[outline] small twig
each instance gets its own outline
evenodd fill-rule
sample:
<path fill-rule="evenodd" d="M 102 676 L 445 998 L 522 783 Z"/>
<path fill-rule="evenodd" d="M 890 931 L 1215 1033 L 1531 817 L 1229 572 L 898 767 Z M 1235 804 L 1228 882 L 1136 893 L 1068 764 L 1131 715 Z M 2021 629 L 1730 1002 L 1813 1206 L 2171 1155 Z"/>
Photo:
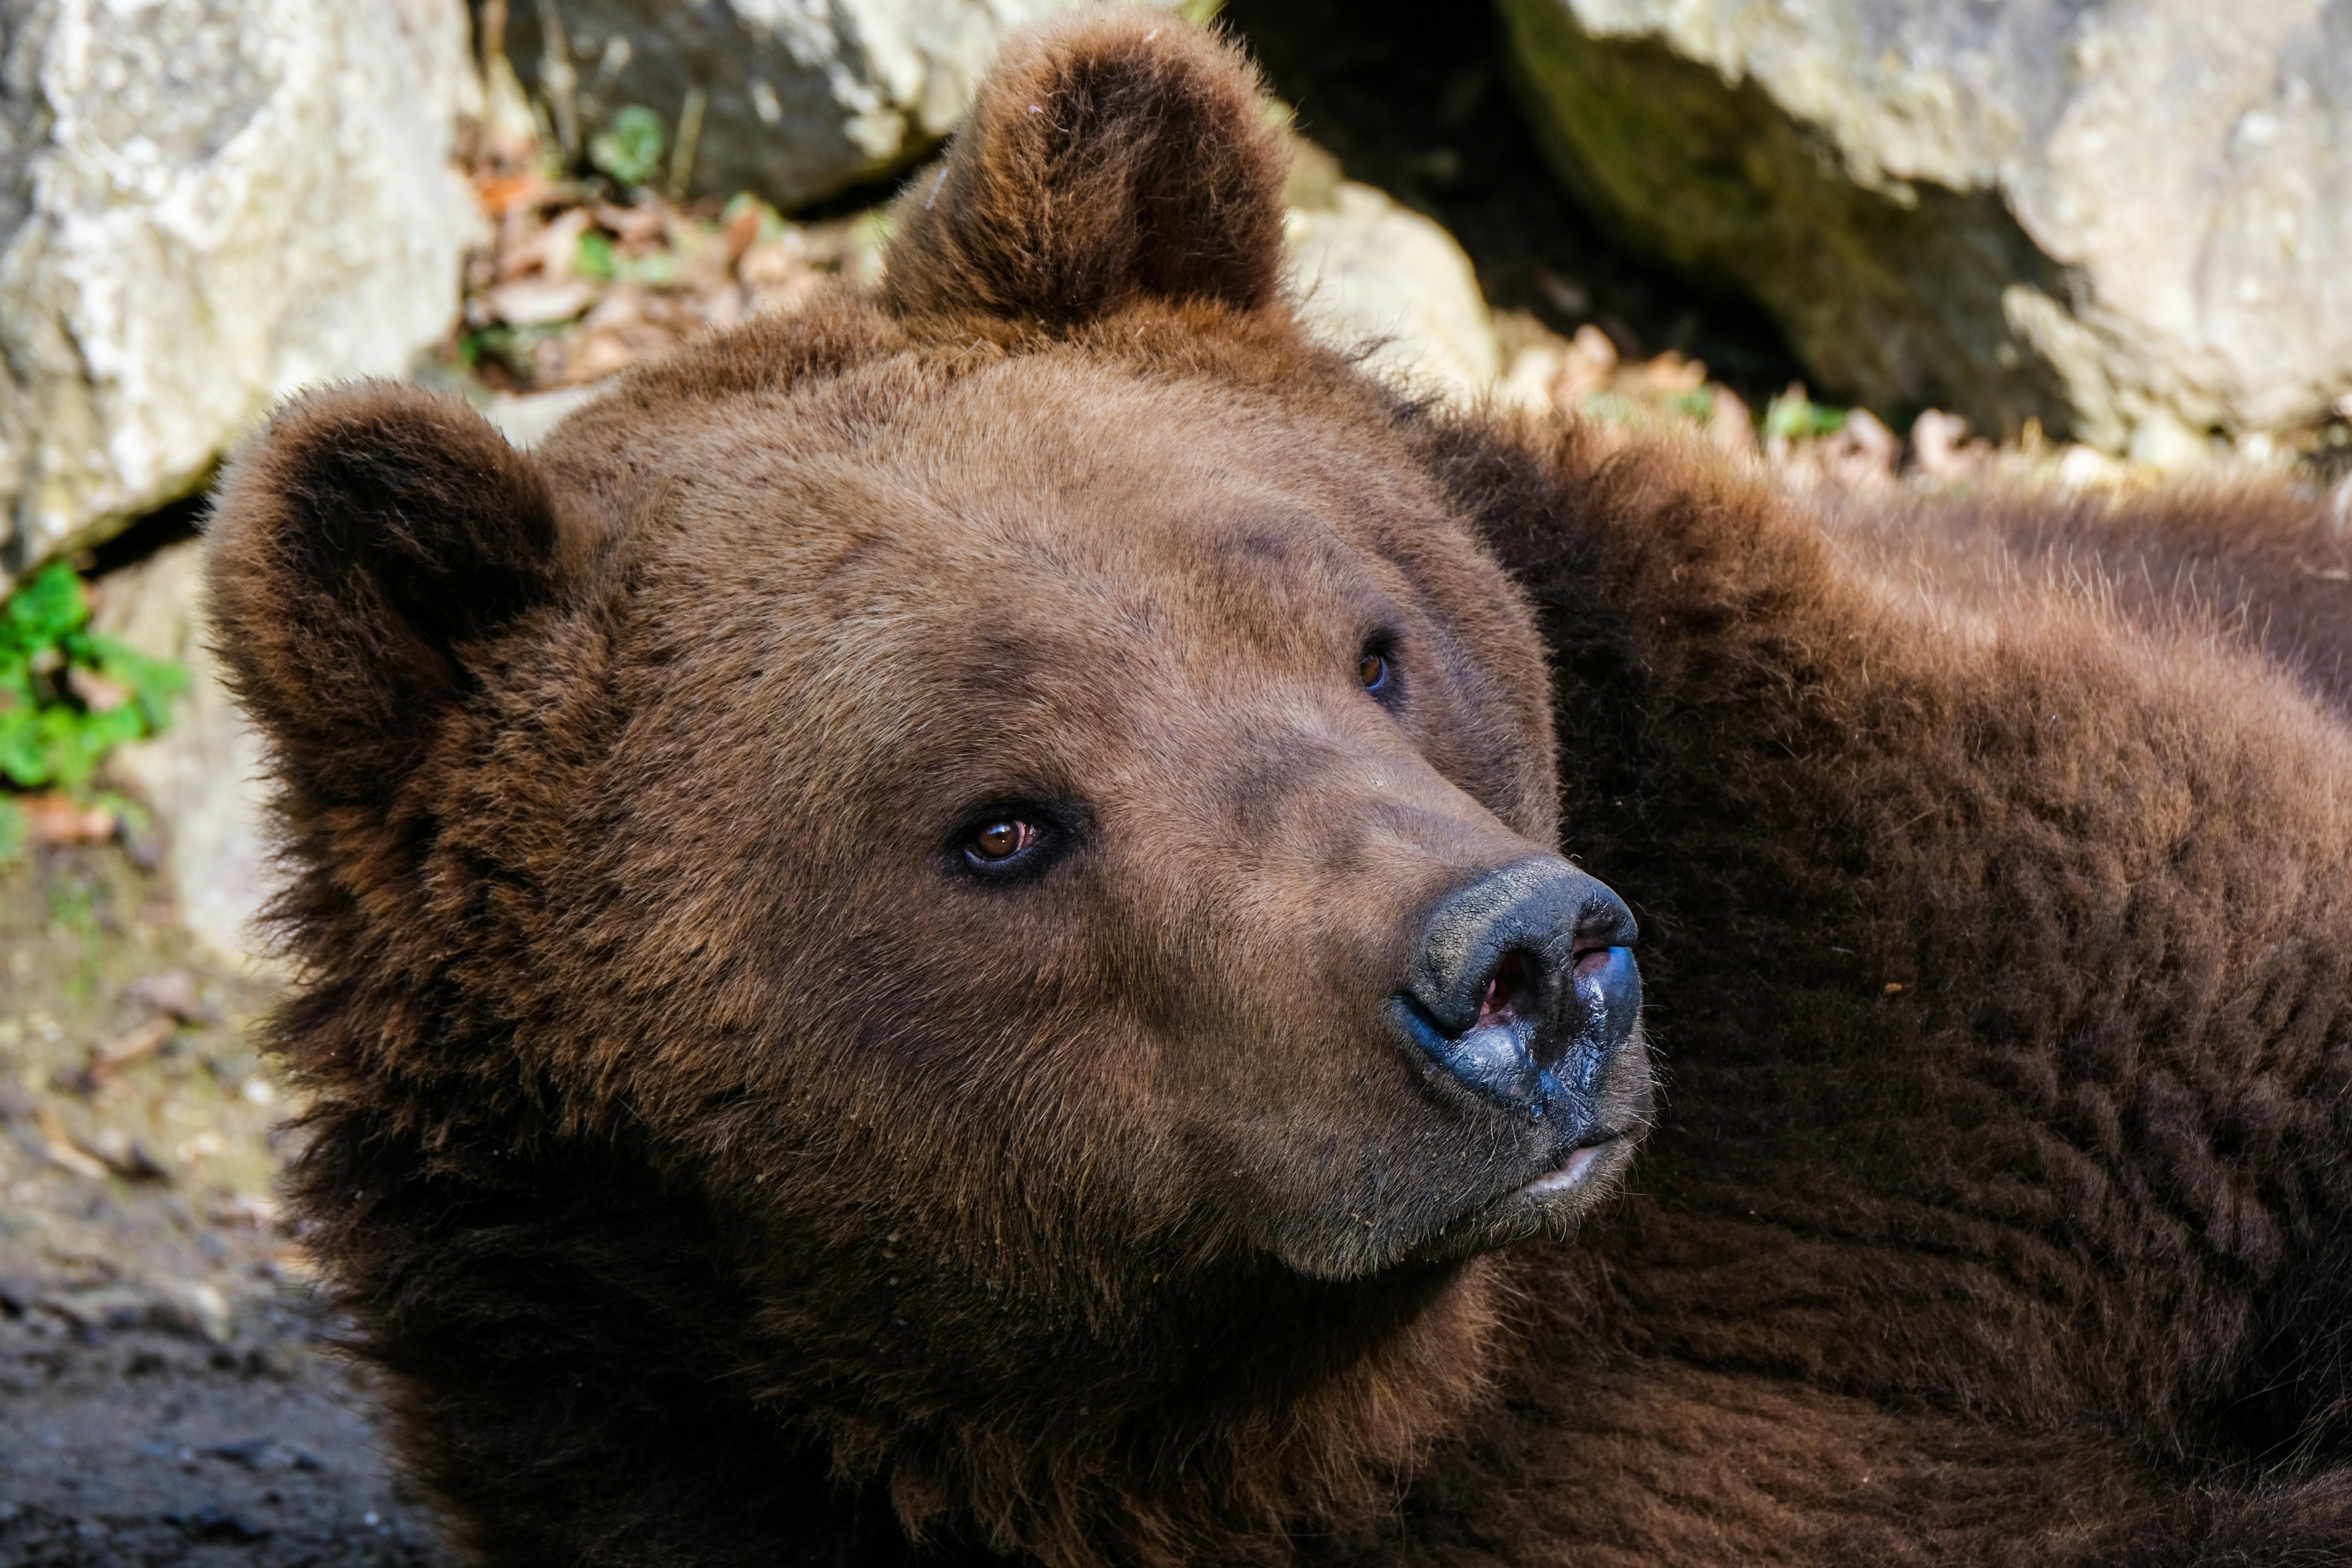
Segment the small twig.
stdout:
<path fill-rule="evenodd" d="M 49 1159 L 63 1169 L 89 1179 L 104 1180 L 110 1173 L 106 1164 L 80 1149 L 69 1136 L 53 1107 L 44 1104 L 37 1109 L 36 1119 Z"/>
<path fill-rule="evenodd" d="M 556 0 L 537 0 L 542 32 L 541 79 L 555 118 L 558 142 L 568 165 L 576 165 L 583 155 L 577 94 L 577 78 Z"/>
<path fill-rule="evenodd" d="M 507 0 L 483 0 L 478 21 L 478 45 L 479 65 L 486 80 L 494 79 L 496 65 L 505 60 L 505 41 L 508 20 Z"/>
<path fill-rule="evenodd" d="M 77 1087 L 87 1085 L 86 1093 L 110 1083 L 123 1067 L 155 1051 L 172 1037 L 175 1021 L 168 1016 L 149 1021 L 95 1051 Z"/>
<path fill-rule="evenodd" d="M 669 168 L 669 185 L 673 199 L 682 202 L 686 199 L 702 127 L 708 95 L 698 84 L 688 89 L 677 123 L 677 129 Z"/>

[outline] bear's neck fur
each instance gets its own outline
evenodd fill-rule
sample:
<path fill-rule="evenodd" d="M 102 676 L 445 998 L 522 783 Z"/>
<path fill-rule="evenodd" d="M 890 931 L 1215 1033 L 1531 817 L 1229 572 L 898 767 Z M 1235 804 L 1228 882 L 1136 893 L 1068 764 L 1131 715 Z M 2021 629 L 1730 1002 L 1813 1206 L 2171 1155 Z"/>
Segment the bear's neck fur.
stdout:
<path fill-rule="evenodd" d="M 1099 1343 L 1001 1385 L 1021 1387 L 1021 1397 L 975 1406 L 943 1399 L 843 1415 L 832 1430 L 844 1472 L 886 1481 L 898 1515 L 913 1537 L 960 1536 L 1054 1564 L 1223 1563 L 1286 1559 L 1291 1539 L 1356 1535 L 1392 1505 L 1420 1459 L 1480 1406 L 1508 1335 L 1503 1319 L 1512 1293 L 1502 1268 L 1485 1261 L 1408 1270 L 1378 1281 L 1329 1285 L 1260 1269 L 1193 1289 L 1129 1325 L 1126 1343 Z"/>
<path fill-rule="evenodd" d="M 429 1134 L 388 1136 L 376 1118 L 324 1100 L 295 1177 L 304 1212 L 336 1217 L 311 1242 L 334 1258 L 373 1359 L 394 1376 L 391 1405 L 430 1487 L 467 1500 L 477 1547 L 522 1554 L 598 1528 L 640 1540 L 670 1536 L 683 1561 L 706 1562 L 716 1542 L 751 1540 L 830 1551 L 899 1537 L 928 1552 L 980 1551 L 1056 1564 L 1286 1562 L 1301 1538 L 1345 1541 L 1378 1527 L 1422 1460 L 1478 1410 L 1517 1349 L 1525 1291 L 1504 1259 L 1424 1266 L 1349 1284 L 1305 1280 L 1272 1266 L 1237 1267 L 1138 1300 L 1112 1320 L 1047 1321 L 1002 1302 L 998 1360 L 976 1369 L 956 1352 L 975 1343 L 969 1321 L 943 1332 L 939 1320 L 974 1306 L 913 1289 L 857 1317 L 824 1291 L 822 1266 L 796 1270 L 812 1285 L 796 1295 L 760 1257 L 781 1244 L 619 1151 L 538 1136 L 515 1142 L 538 1152 L 497 1169 L 432 1155 Z M 545 1426 L 520 1419 L 555 1365 L 595 1398 L 573 1411 L 562 1453 L 547 1453 Z M 623 1520 L 545 1517 L 551 1476 L 601 1471 Z"/>

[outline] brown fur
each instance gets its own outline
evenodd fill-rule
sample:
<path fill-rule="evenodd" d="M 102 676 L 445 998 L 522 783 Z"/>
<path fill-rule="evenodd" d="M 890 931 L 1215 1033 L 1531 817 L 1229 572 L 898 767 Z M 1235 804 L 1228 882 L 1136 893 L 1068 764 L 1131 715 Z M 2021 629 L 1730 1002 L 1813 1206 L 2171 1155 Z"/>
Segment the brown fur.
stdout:
<path fill-rule="evenodd" d="M 2352 752 L 2330 661 L 2342 606 L 2284 566 L 2334 538 L 2317 503 L 2252 489 L 2106 514 L 2011 500 L 1897 532 L 1877 517 L 1823 520 L 1686 446 L 1606 451 L 1575 430 L 1448 417 L 1395 399 L 1301 337 L 1276 293 L 1277 167 L 1244 66 L 1160 17 L 1069 24 L 1007 61 L 938 183 L 909 194 L 885 294 L 743 328 L 634 375 L 526 458 L 458 407 L 388 385 L 320 393 L 285 410 L 229 474 L 210 546 L 222 648 L 276 749 L 295 882 L 280 912 L 307 978 L 275 1037 L 317 1098 L 293 1195 L 394 1397 L 403 1451 L 479 1559 L 502 1563 L 1737 1563 L 2343 1561 L 2351 1534 Z M 1666 1102 L 1622 1201 L 1538 1238 L 1482 1215 L 1524 1152 L 1505 1126 L 1444 1109 L 1380 1020 L 1429 908 L 1465 879 L 1557 842 L 1633 901 Z M 1017 885 L 957 870 L 958 825 L 1020 799 L 1061 812 L 1063 856 Z M 2236 574 L 2195 602 L 2120 586 L 2106 564 L 2127 547 L 2156 584 L 2219 552 Z M 1392 651 L 1402 695 L 1369 697 L 1349 676 L 1367 637 Z M 1601 1091 L 1638 1118 L 1647 1089 L 1622 1074 Z"/>
<path fill-rule="evenodd" d="M 1286 153 L 1263 112 L 1255 74 L 1234 54 L 1181 47 L 1171 19 L 1142 26 L 1113 16 L 1071 23 L 1003 62 L 978 95 L 967 131 L 934 181 L 919 182 L 897 208 L 898 230 L 882 303 L 899 317 L 950 317 L 968 313 L 1061 327 L 1114 313 L 1148 300 L 1213 301 L 1244 312 L 1267 308 L 1277 297 Z"/>

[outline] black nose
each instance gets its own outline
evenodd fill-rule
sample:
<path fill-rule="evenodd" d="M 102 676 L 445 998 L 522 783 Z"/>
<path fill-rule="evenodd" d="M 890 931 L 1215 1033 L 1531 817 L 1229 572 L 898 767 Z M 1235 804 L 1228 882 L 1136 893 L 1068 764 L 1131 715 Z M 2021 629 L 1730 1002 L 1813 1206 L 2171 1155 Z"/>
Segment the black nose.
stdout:
<path fill-rule="evenodd" d="M 1450 895 L 1430 916 L 1406 986 L 1394 1004 L 1407 1032 L 1428 1056 L 1463 1084 L 1490 1100 L 1541 1116 L 1577 1099 L 1590 1104 L 1594 1075 L 1633 1029 L 1641 1001 L 1639 974 L 1629 947 L 1638 933 L 1632 913 L 1613 890 L 1558 858 L 1538 856 L 1504 868 Z"/>

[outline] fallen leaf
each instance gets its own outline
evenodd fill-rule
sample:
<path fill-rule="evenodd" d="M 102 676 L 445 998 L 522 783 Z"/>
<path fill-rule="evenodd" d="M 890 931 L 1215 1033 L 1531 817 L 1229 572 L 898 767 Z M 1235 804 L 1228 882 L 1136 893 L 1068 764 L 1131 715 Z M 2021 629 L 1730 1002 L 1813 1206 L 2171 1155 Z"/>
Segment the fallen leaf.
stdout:
<path fill-rule="evenodd" d="M 36 1113 L 36 1121 L 44 1142 L 44 1151 L 52 1163 L 75 1174 L 94 1180 L 102 1180 L 110 1173 L 105 1163 L 81 1150 L 68 1133 L 54 1107 L 43 1104 Z"/>
<path fill-rule="evenodd" d="M 142 1025 L 93 1052 L 89 1065 L 78 1078 L 76 1087 L 87 1096 L 114 1080 L 123 1067 L 157 1050 L 173 1035 L 175 1021 L 167 1015 Z"/>
<path fill-rule="evenodd" d="M 1965 478 L 1989 463 L 1994 453 L 1989 443 L 1969 439 L 1968 422 L 1960 416 L 1931 408 L 1920 414 L 1912 426 L 1910 440 L 1916 464 L 1921 472 L 1934 479 Z"/>
<path fill-rule="evenodd" d="M 82 842 L 102 842 L 113 837 L 118 825 L 114 814 L 105 806 L 80 803 L 65 795 L 54 792 L 20 798 L 17 804 L 25 818 L 28 836 L 35 843 L 57 845 Z"/>
<path fill-rule="evenodd" d="M 517 327 L 544 325 L 568 321 L 584 311 L 594 300 L 597 292 L 593 285 L 576 279 L 524 279 L 499 286 L 488 293 L 487 301 L 495 318 Z"/>
<path fill-rule="evenodd" d="M 504 216 L 509 211 L 534 200 L 546 187 L 546 182 L 533 171 L 516 174 L 486 173 L 477 177 L 475 187 L 478 200 L 486 213 L 494 219 Z"/>
<path fill-rule="evenodd" d="M 76 1147 L 101 1163 L 109 1173 L 128 1182 L 170 1182 L 173 1174 L 146 1150 L 145 1146 L 118 1128 L 104 1128 L 88 1139 L 76 1141 Z"/>
<path fill-rule="evenodd" d="M 503 247 L 498 268 L 498 277 L 503 281 L 514 280 L 534 272 L 542 273 L 549 281 L 572 276 L 583 237 L 590 231 L 593 216 L 583 206 L 568 209 L 532 233 L 536 220 L 528 211 L 518 211 L 509 221 L 509 226 L 527 231 L 528 237 L 518 237 Z"/>
<path fill-rule="evenodd" d="M 1707 387 L 1712 398 L 1706 431 L 1709 442 L 1729 456 L 1750 459 L 1760 459 L 1761 450 L 1755 433 L 1751 414 L 1747 404 L 1727 386 L 1717 384 Z"/>
<path fill-rule="evenodd" d="M 1618 352 L 1609 337 L 1598 328 L 1589 324 L 1579 327 L 1564 355 L 1564 363 L 1552 394 L 1562 407 L 1573 410 L 1580 409 L 1587 398 L 1605 386 L 1619 363 Z"/>
<path fill-rule="evenodd" d="M 184 1023 L 207 1023 L 213 1020 L 213 1010 L 203 1002 L 195 980 L 186 969 L 175 968 L 146 974 L 125 989 L 125 998 L 154 1013 L 166 1014 Z"/>

